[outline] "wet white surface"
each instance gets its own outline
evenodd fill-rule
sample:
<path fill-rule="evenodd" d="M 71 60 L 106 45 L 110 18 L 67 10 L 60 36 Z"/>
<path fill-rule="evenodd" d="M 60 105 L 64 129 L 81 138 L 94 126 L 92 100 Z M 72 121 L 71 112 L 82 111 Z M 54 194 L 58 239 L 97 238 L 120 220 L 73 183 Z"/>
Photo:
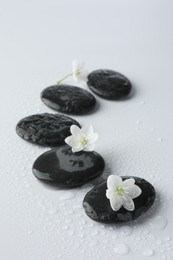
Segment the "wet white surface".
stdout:
<path fill-rule="evenodd" d="M 1 142 L 0 170 L 1 174 L 0 187 L 0 203 L 1 207 L 0 222 L 0 258 L 4 260 L 55 260 L 59 259 L 66 260 L 77 259 L 144 260 L 149 258 L 155 260 L 171 260 L 173 252 L 172 238 L 173 230 L 172 216 L 173 212 L 173 192 L 172 185 L 173 163 L 172 156 L 173 152 L 172 137 L 173 128 L 172 119 L 172 93 L 173 41 L 172 16 L 173 2 L 168 0 L 164 1 L 111 0 L 79 1 L 33 0 L 29 1 L 15 0 L 17 1 L 0 0 L 0 29 L 1 33 L 0 50 L 0 78 L 1 99 L 0 108 L 1 126 L 0 130 Z M 114 69 L 126 75 L 132 82 L 135 89 L 133 97 L 128 100 L 119 102 L 103 100 L 97 97 L 98 109 L 95 113 L 89 115 L 74 117 L 82 124 L 91 123 L 100 136 L 96 149 L 105 159 L 106 165 L 104 174 L 132 175 L 145 178 L 155 186 L 157 194 L 156 203 L 150 211 L 136 222 L 122 225 L 105 225 L 93 222 L 85 214 L 82 207 L 82 201 L 85 193 L 93 187 L 94 182 L 81 188 L 65 191 L 52 188 L 37 181 L 32 174 L 32 165 L 35 159 L 47 149 L 38 147 L 25 142 L 15 134 L 15 125 L 22 118 L 28 115 L 43 112 L 53 112 L 40 101 L 40 93 L 43 88 L 53 84 L 65 74 L 71 72 L 71 62 L 74 57 L 85 61 L 89 71 L 100 68 L 107 68 Z M 78 85 L 87 89 L 86 85 L 83 83 Z"/>

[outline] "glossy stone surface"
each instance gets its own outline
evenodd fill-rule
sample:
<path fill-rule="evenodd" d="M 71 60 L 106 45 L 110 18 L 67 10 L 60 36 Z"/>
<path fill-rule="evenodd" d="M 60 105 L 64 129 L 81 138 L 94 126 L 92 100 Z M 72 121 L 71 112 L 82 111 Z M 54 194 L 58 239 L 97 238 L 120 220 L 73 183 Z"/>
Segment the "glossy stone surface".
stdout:
<path fill-rule="evenodd" d="M 110 201 L 106 196 L 107 183 L 106 181 L 93 188 L 92 190 L 87 193 L 83 201 L 83 206 L 87 215 L 93 220 L 100 222 L 107 223 L 116 223 L 125 222 L 137 219 L 139 217 L 143 214 L 153 205 L 155 198 L 155 192 L 154 188 L 150 183 L 143 179 L 137 177 L 129 176 L 127 177 L 122 177 L 123 180 L 130 178 L 134 178 L 135 180 L 135 184 L 139 186 L 140 187 L 142 191 L 141 195 L 136 198 L 133 200 L 135 204 L 135 210 L 133 211 L 128 211 L 124 208 L 122 207 L 117 211 L 113 211 L 110 205 Z"/>
<path fill-rule="evenodd" d="M 71 188 L 82 185 L 87 182 L 101 175 L 104 168 L 104 161 L 102 157 L 98 153 L 94 152 L 86 152 L 82 151 L 77 153 L 72 153 L 70 146 L 65 145 L 55 149 L 53 149 L 47 152 L 38 157 L 33 166 L 33 174 L 40 180 L 51 184 L 55 184 L 60 187 L 67 188 Z"/>
<path fill-rule="evenodd" d="M 45 89 L 41 94 L 41 98 L 44 103 L 49 107 L 53 109 L 63 113 L 74 114 L 78 115 L 87 113 L 93 109 L 96 103 L 96 99 L 95 98 L 92 94 L 85 90 L 81 88 L 69 85 L 54 85 L 56 86 L 51 86 Z"/>
<path fill-rule="evenodd" d="M 100 69 L 92 72 L 88 75 L 88 81 L 87 83 L 89 87 L 94 93 L 103 98 L 113 100 L 117 100 L 124 99 L 130 94 L 131 90 L 131 84 L 129 80 L 126 77 L 119 73 L 115 71 L 105 69 L 105 70 Z"/>
<path fill-rule="evenodd" d="M 71 118 L 63 115 L 45 113 L 43 114 L 38 114 L 29 116 L 19 121 L 19 122 L 16 127 L 16 131 L 19 136 L 25 140 L 26 140 L 33 143 L 44 146 L 57 146 L 63 143 L 64 143 L 64 139 L 68 136 L 71 135 L 70 130 L 70 126 L 74 124 L 78 126 L 80 126 L 78 122 Z"/>

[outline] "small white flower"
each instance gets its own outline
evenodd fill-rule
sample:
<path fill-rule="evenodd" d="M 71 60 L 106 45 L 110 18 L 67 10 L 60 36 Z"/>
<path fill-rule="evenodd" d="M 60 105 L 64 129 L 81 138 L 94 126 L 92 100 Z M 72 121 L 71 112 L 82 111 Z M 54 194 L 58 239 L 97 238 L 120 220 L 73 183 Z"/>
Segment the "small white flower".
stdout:
<path fill-rule="evenodd" d="M 95 147 L 95 142 L 96 142 L 98 138 L 98 134 L 96 133 L 94 133 L 92 125 L 85 125 L 81 128 L 75 125 L 72 125 L 70 129 L 72 135 L 66 138 L 65 141 L 68 145 L 72 147 L 72 152 L 78 152 L 82 150 L 87 151 L 93 151 Z"/>
<path fill-rule="evenodd" d="M 77 60 L 73 60 L 72 65 L 72 72 L 64 76 L 64 77 L 57 81 L 58 86 L 60 84 L 68 78 L 73 76 L 74 81 L 78 82 L 81 81 L 87 81 L 88 72 L 87 71 L 84 67 L 85 67 L 85 63 L 83 62 L 78 62 Z"/>
<path fill-rule="evenodd" d="M 77 60 L 73 60 L 72 65 L 73 79 L 77 82 L 82 81 L 86 81 L 87 79 L 88 73 L 86 69 L 85 71 L 85 63 L 83 62 L 78 62 Z"/>
<path fill-rule="evenodd" d="M 142 192 L 142 190 L 136 185 L 135 184 L 135 180 L 132 178 L 127 179 L 123 181 L 121 177 L 113 175 L 110 175 L 107 180 L 107 185 L 108 189 L 106 191 L 106 196 L 110 201 L 111 207 L 114 211 L 118 211 L 122 206 L 129 211 L 133 211 L 135 207 L 133 200 L 135 198 L 139 196 Z"/>

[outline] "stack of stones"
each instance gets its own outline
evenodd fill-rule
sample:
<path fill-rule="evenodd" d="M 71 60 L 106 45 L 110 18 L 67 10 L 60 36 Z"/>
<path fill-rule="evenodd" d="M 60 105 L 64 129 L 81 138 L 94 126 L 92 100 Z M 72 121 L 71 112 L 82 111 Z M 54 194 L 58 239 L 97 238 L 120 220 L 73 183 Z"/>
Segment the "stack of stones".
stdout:
<path fill-rule="evenodd" d="M 35 177 L 41 181 L 66 189 L 73 188 L 81 185 L 100 176 L 103 172 L 105 164 L 104 160 L 101 155 L 94 151 L 90 152 L 81 151 L 74 154 L 71 149 L 64 141 L 70 134 L 70 127 L 73 125 L 81 126 L 78 122 L 71 117 L 60 114 L 55 114 L 45 113 L 43 114 L 37 114 L 29 116 L 19 121 L 16 127 L 16 131 L 19 136 L 25 140 L 38 145 L 52 148 L 49 151 L 44 153 L 35 160 L 32 170 Z M 130 212 L 123 208 L 117 211 L 113 211 L 108 200 L 105 195 L 106 193 L 106 181 L 98 185 L 86 194 L 83 202 L 83 206 L 87 215 L 92 219 L 96 221 L 107 223 L 115 222 L 115 223 L 128 221 L 136 219 L 150 208 L 154 202 L 155 198 L 155 191 L 152 185 L 143 179 L 135 177 L 133 177 L 143 192 L 138 198 L 134 199 L 135 207 L 134 211 Z M 44 104 L 60 113 L 64 113 L 70 115 L 83 115 L 88 113 L 95 112 L 96 98 L 88 91 L 71 85 L 60 84 L 48 87 L 41 92 L 41 99 Z M 111 70 L 100 70 L 92 71 L 88 76 L 87 84 L 92 92 L 102 98 L 112 100 L 123 100 L 128 99 L 132 89 L 130 81 L 126 77 L 119 73 Z"/>

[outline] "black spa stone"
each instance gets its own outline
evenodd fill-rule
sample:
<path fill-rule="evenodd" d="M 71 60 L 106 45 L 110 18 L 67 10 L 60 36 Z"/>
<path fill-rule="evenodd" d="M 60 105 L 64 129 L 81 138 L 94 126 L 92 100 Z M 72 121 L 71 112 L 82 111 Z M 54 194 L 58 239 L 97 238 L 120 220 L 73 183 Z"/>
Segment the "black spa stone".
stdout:
<path fill-rule="evenodd" d="M 71 118 L 63 115 L 55 114 L 43 113 L 45 114 L 37 114 L 29 116 L 19 121 L 19 122 L 16 127 L 16 131 L 19 136 L 25 140 L 26 140 L 33 143 L 44 146 L 50 146 L 52 147 L 60 145 L 64 143 L 64 139 L 68 136 L 71 135 L 70 132 L 70 126 L 74 124 L 78 126 L 80 126 L 78 122 Z"/>
<path fill-rule="evenodd" d="M 66 188 L 71 188 L 82 185 L 87 182 L 101 175 L 104 168 L 104 161 L 102 157 L 98 153 L 94 152 L 85 152 L 83 151 L 75 153 L 71 152 L 71 147 L 65 145 L 51 150 L 46 152 L 36 159 L 33 166 L 33 173 L 35 177 L 44 182 L 55 185 L 59 187 Z"/>
<path fill-rule="evenodd" d="M 136 219 L 142 215 L 153 205 L 155 198 L 155 192 L 154 188 L 150 183 L 143 179 L 136 177 L 131 176 L 133 177 L 128 176 L 130 177 L 122 177 L 123 180 L 130 178 L 134 178 L 135 180 L 135 184 L 139 186 L 140 187 L 142 191 L 141 195 L 134 199 L 135 208 L 134 211 L 129 211 L 122 207 L 117 211 L 113 211 L 110 205 L 110 201 L 106 196 L 107 182 L 104 182 L 95 187 L 90 191 L 87 193 L 83 201 L 83 206 L 86 213 L 91 219 L 98 222 L 109 223 L 117 223 L 131 221 Z"/>
<path fill-rule="evenodd" d="M 93 109 L 96 103 L 96 100 L 94 96 L 86 90 L 85 90 L 81 88 L 69 85 L 56 85 L 45 88 L 41 94 L 41 98 L 44 103 L 49 107 L 60 112 L 65 113 L 78 115 L 87 113 Z"/>
<path fill-rule="evenodd" d="M 124 99 L 130 94 L 132 86 L 131 85 L 130 81 L 123 75 L 118 72 L 112 70 L 104 69 L 105 70 L 102 69 L 91 72 L 88 76 L 88 81 L 87 83 L 89 87 L 94 93 L 103 98 L 111 100 L 119 100 Z"/>

